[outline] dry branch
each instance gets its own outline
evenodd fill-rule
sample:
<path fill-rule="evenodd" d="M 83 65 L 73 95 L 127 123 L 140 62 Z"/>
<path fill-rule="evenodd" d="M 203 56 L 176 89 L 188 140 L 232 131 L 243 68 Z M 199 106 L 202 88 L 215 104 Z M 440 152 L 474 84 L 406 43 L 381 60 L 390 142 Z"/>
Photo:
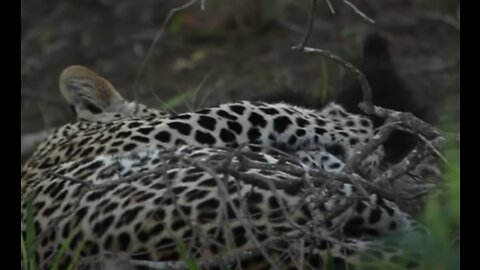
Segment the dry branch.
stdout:
<path fill-rule="evenodd" d="M 307 43 L 311 33 L 314 23 L 314 13 L 316 6 L 316 4 L 317 0 L 311 0 L 311 7 L 308 20 L 308 24 L 306 32 L 303 41 L 297 46 L 300 48 L 301 48 L 305 47 Z"/>
<path fill-rule="evenodd" d="M 50 175 L 63 180 L 82 185 L 85 189 L 79 194 L 72 210 L 57 217 L 53 220 L 52 225 L 40 234 L 37 238 L 37 243 L 59 224 L 62 219 L 67 218 L 77 210 L 80 202 L 88 192 L 109 189 L 121 184 L 125 184 L 149 176 L 163 177 L 169 168 L 178 167 L 178 163 L 170 161 L 180 162 L 188 166 L 194 166 L 210 174 L 217 182 L 220 196 L 231 208 L 254 243 L 255 248 L 248 252 L 240 254 L 234 258 L 209 261 L 199 261 L 200 265 L 205 266 L 221 265 L 227 261 L 243 259 L 255 252 L 268 259 L 272 266 L 276 266 L 274 262 L 265 251 L 266 243 L 257 242 L 253 227 L 246 218 L 243 210 L 234 204 L 226 188 L 226 181 L 220 177 L 221 174 L 231 176 L 235 179 L 258 186 L 266 187 L 279 197 L 278 190 L 295 189 L 303 188 L 306 193 L 321 193 L 322 189 L 317 187 L 324 187 L 326 183 L 349 183 L 360 187 L 364 194 L 352 195 L 351 204 L 360 199 L 364 199 L 368 194 L 378 191 L 384 196 L 393 197 L 380 188 L 355 174 L 331 173 L 320 170 L 306 170 L 300 166 L 285 164 L 279 165 L 263 163 L 251 160 L 247 153 L 239 151 L 227 152 L 213 156 L 206 162 L 173 153 L 174 150 L 160 153 L 157 157 L 163 160 L 161 167 L 149 171 L 136 173 L 130 176 L 99 184 L 95 184 L 84 180 L 54 173 Z M 341 244 L 344 242 L 334 239 L 330 239 L 328 235 L 316 234 L 314 229 L 316 225 L 300 226 L 288 218 L 287 206 L 280 203 L 280 209 L 291 226 L 294 233 L 287 237 L 292 240 L 302 237 L 324 239 Z M 131 261 L 132 264 L 147 266 L 153 269 L 187 269 L 185 264 L 180 262 L 159 262 Z M 273 180 L 256 174 L 243 172 L 247 169 L 262 169 L 283 172 L 292 176 L 289 180 Z M 331 210 L 329 217 L 333 218 L 343 213 L 350 204 L 348 203 Z M 308 187 L 303 178 L 306 174 L 310 177 L 314 187 Z M 181 214 L 181 218 L 193 226 L 187 216 Z M 311 220 L 311 224 L 324 224 L 316 220 Z M 325 195 L 319 195 L 326 200 Z"/>
<path fill-rule="evenodd" d="M 164 166 L 145 172 L 137 173 L 127 177 L 101 184 L 97 184 L 59 174 L 51 173 L 57 178 L 82 185 L 85 189 L 77 196 L 78 200 L 71 211 L 55 218 L 50 229 L 54 229 L 61 219 L 68 217 L 79 207 L 79 203 L 87 192 L 109 189 L 121 184 L 126 184 L 144 177 L 153 176 L 163 177 L 167 170 L 178 163 L 170 165 L 168 160 L 179 160 L 188 165 L 197 167 L 210 175 L 216 181 L 221 199 L 230 206 L 234 213 L 245 229 L 255 248 L 251 250 L 232 257 L 222 257 L 217 260 L 205 261 L 197 261 L 202 268 L 232 264 L 250 256 L 261 254 L 275 270 L 277 266 L 265 251 L 265 243 L 260 243 L 256 238 L 253 227 L 244 216 L 241 207 L 236 206 L 230 197 L 226 187 L 227 177 L 231 176 L 236 179 L 259 186 L 268 187 L 275 196 L 279 197 L 278 190 L 303 188 L 306 193 L 319 193 L 344 183 L 350 184 L 356 187 L 356 193 L 349 197 L 349 201 L 343 205 L 333 209 L 328 217 L 333 218 L 341 214 L 358 200 L 367 199 L 371 194 L 376 193 L 387 199 L 394 201 L 405 198 L 388 190 L 390 184 L 416 167 L 425 157 L 437 153 L 444 140 L 442 132 L 417 118 L 410 113 L 404 113 L 375 106 L 372 102 L 372 92 L 369 84 L 364 75 L 354 66 L 331 52 L 320 49 L 305 47 L 311 33 L 314 22 L 313 16 L 317 0 L 313 0 L 306 34 L 300 44 L 291 48 L 306 53 L 322 55 L 336 62 L 356 74 L 361 86 L 363 95 L 363 101 L 359 106 L 365 113 L 378 116 L 385 119 L 385 123 L 368 143 L 360 145 L 355 155 L 347 162 L 343 171 L 336 173 L 315 169 L 308 170 L 292 164 L 267 164 L 251 160 L 240 149 L 224 155 L 218 155 L 206 162 L 201 161 L 181 155 L 175 155 L 170 151 L 166 151 L 157 157 L 165 161 Z M 395 129 L 407 129 L 419 137 L 419 144 L 407 155 L 403 161 L 388 169 L 374 180 L 370 181 L 355 173 L 355 168 L 368 156 L 384 142 Z M 329 236 L 314 233 L 317 220 L 313 220 L 305 226 L 299 226 L 288 218 L 287 208 L 280 198 L 280 209 L 294 231 L 291 235 L 284 236 L 293 239 L 307 236 L 311 238 L 324 239 Z M 157 34 L 137 75 L 136 83 L 171 17 L 178 11 L 193 5 L 199 0 L 192 0 L 181 6 L 171 10 Z M 131 260 L 132 265 L 145 266 L 154 269 L 188 269 L 188 264 L 178 261 L 156 262 Z M 256 174 L 244 172 L 246 168 L 251 169 L 262 169 L 283 172 L 293 177 L 288 180 L 275 180 Z M 342 1 L 348 5 L 366 20 L 371 20 L 348 1 Z M 46 136 L 44 132 L 31 137 L 30 141 L 36 142 L 43 140 Z M 26 144 L 22 136 L 22 156 L 26 147 L 35 143 Z M 37 243 L 46 235 L 47 230 L 37 237 Z M 328 238 L 334 243 L 345 244 L 338 240 Z M 187 220 L 186 215 L 179 211 L 181 218 Z M 323 200 L 327 200 L 328 196 L 319 196 Z M 204 9 L 204 1 L 201 1 L 201 8 Z M 226 177 L 222 179 L 220 173 Z"/>
<path fill-rule="evenodd" d="M 315 22 L 309 21 L 305 36 L 300 44 L 292 47 L 292 49 L 311 54 L 321 55 L 339 64 L 355 74 L 360 84 L 363 97 L 363 101 L 359 104 L 359 108 L 368 115 L 374 115 L 384 119 L 384 123 L 376 132 L 369 142 L 358 145 L 355 154 L 347 161 L 341 173 L 327 175 L 323 174 L 331 179 L 342 180 L 354 184 L 358 188 L 359 185 L 364 186 L 367 191 L 379 194 L 386 198 L 396 202 L 411 200 L 412 196 L 396 194 L 400 190 L 392 190 L 391 188 L 394 181 L 408 174 L 424 161 L 424 159 L 430 156 L 436 156 L 441 157 L 440 150 L 445 140 L 445 134 L 427 123 L 419 119 L 409 112 L 401 112 L 379 107 L 373 104 L 372 90 L 368 81 L 361 71 L 349 62 L 326 50 L 316 48 L 304 47 L 311 33 L 311 27 Z M 370 155 L 387 140 L 394 130 L 401 130 L 409 132 L 418 138 L 416 147 L 400 162 L 387 169 L 370 182 L 354 174 L 355 170 L 360 165 L 363 160 Z M 347 0 L 342 1 L 363 18 L 370 22 L 375 23 L 372 20 L 350 2 Z M 429 190 L 423 182 L 414 196 L 424 196 Z M 310 16 L 309 20 L 313 20 L 313 16 Z M 313 13 L 313 5 L 310 15 Z M 330 2 L 327 0 L 330 8 Z"/>
<path fill-rule="evenodd" d="M 167 16 L 163 22 L 160 28 L 155 35 L 146 55 L 141 63 L 135 78 L 134 83 L 132 88 L 134 92 L 135 101 L 137 99 L 137 88 L 139 80 L 148 62 L 151 58 L 155 48 L 159 40 L 164 36 L 166 27 L 175 14 L 180 11 L 188 8 L 198 2 L 200 0 L 191 0 L 186 3 L 170 10 Z M 205 10 L 205 0 L 202 0 L 200 6 L 201 4 L 201 10 Z"/>
<path fill-rule="evenodd" d="M 354 4 L 347 0 L 343 0 L 344 3 L 348 6 L 356 13 L 361 17 L 367 21 L 373 24 L 375 23 L 375 21 L 369 17 L 354 5 Z"/>
<path fill-rule="evenodd" d="M 361 71 L 357 69 L 357 68 L 347 61 L 332 53 L 326 50 L 308 47 L 293 46 L 292 49 L 311 54 L 316 54 L 324 56 L 345 67 L 351 71 L 354 72 L 361 85 L 363 96 L 363 100 L 367 106 L 373 106 L 373 102 L 370 84 L 369 83 Z"/>

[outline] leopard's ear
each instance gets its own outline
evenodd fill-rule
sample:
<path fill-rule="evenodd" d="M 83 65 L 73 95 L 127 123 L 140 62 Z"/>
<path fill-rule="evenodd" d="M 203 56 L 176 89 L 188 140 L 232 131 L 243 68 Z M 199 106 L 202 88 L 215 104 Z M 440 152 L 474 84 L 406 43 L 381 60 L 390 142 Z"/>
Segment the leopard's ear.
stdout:
<path fill-rule="evenodd" d="M 111 83 L 86 67 L 74 65 L 64 69 L 59 78 L 59 84 L 60 92 L 69 104 L 76 114 L 78 119 L 94 121 L 103 113 L 108 112 L 119 103 L 125 102 L 124 98 L 116 90 Z"/>

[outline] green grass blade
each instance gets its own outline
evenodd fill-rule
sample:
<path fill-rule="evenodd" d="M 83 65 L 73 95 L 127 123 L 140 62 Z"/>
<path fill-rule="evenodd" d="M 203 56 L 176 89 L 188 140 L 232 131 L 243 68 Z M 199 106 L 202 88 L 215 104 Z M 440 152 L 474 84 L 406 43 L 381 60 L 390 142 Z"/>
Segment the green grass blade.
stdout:
<path fill-rule="evenodd" d="M 21 256 L 23 264 L 22 270 L 23 269 L 29 269 L 28 266 L 28 259 L 24 238 L 22 233 L 21 235 Z"/>
<path fill-rule="evenodd" d="M 187 91 L 187 92 L 180 94 L 168 100 L 161 106 L 160 110 L 162 111 L 166 111 L 170 109 L 174 108 L 180 104 L 193 95 L 193 91 Z"/>
<path fill-rule="evenodd" d="M 27 201 L 26 209 L 27 221 L 26 219 L 27 225 L 26 223 L 27 228 L 26 235 L 26 249 L 27 259 L 29 267 L 28 269 L 34 270 L 36 269 L 35 260 L 35 233 L 34 218 L 32 200 L 30 197 Z"/>
<path fill-rule="evenodd" d="M 321 81 L 320 96 L 321 102 L 325 102 L 327 99 L 329 92 L 328 88 L 329 86 L 329 81 L 328 68 L 325 59 L 322 59 L 321 64 Z"/>
<path fill-rule="evenodd" d="M 79 231 L 80 226 L 77 226 L 69 235 L 65 241 L 63 242 L 61 247 L 59 251 L 55 257 L 54 262 L 52 266 L 51 270 L 58 270 L 58 268 L 60 264 L 61 259 L 67 249 L 70 245 L 71 242 L 75 236 Z"/>
<path fill-rule="evenodd" d="M 199 270 L 201 269 L 195 259 L 188 256 L 188 251 L 186 247 L 178 240 L 170 230 L 168 230 L 168 232 L 170 236 L 174 240 L 176 244 L 176 248 L 179 253 L 181 258 L 185 261 L 189 270 Z"/>
<path fill-rule="evenodd" d="M 323 268 L 321 269 L 331 270 L 335 270 L 335 267 L 333 263 L 333 258 L 330 247 L 329 249 L 328 247 L 325 257 L 325 259 L 323 263 Z"/>
<path fill-rule="evenodd" d="M 265 74 L 261 71 L 258 71 L 256 72 L 258 84 L 263 91 L 268 92 L 270 91 L 271 87 L 270 83 L 267 78 Z"/>
<path fill-rule="evenodd" d="M 174 34 L 178 33 L 181 29 L 184 23 L 184 14 L 177 14 L 173 19 L 169 28 L 169 32 L 172 34 Z"/>
<path fill-rule="evenodd" d="M 180 254 L 182 259 L 186 261 L 188 269 L 191 270 L 200 270 L 200 268 L 196 261 L 192 258 L 188 256 L 188 252 L 185 246 L 183 245 L 179 242 L 177 242 L 177 249 Z"/>
<path fill-rule="evenodd" d="M 458 228 L 460 220 L 460 156 L 459 149 L 455 149 L 450 151 L 446 151 L 445 155 L 448 162 L 449 163 L 446 174 L 447 174 L 447 180 L 450 184 L 449 186 L 448 195 L 451 201 L 448 205 L 449 205 L 451 209 L 451 213 L 452 225 Z"/>
<path fill-rule="evenodd" d="M 79 245 L 77 247 L 74 253 L 74 255 L 71 262 L 68 267 L 67 270 L 73 270 L 79 258 L 81 250 L 82 250 L 85 245 L 86 241 L 86 238 L 83 238 Z"/>

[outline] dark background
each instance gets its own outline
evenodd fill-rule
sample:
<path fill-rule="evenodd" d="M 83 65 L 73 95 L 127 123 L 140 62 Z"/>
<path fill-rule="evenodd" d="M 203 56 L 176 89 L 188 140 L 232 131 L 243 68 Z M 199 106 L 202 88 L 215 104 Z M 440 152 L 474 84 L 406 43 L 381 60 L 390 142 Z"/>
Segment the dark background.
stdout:
<path fill-rule="evenodd" d="M 165 34 L 156 44 L 152 54 L 147 55 L 156 33 L 161 27 L 169 11 L 188 1 L 128 0 L 91 0 L 77 1 L 45 0 L 21 0 L 21 56 L 22 102 L 21 113 L 22 133 L 29 133 L 61 125 L 74 119 L 59 92 L 57 82 L 60 72 L 66 67 L 73 64 L 85 65 L 110 80 L 125 97 L 159 108 L 166 102 L 179 112 L 228 101 L 247 99 L 262 94 L 275 94 L 277 90 L 303 91 L 319 98 L 321 89 L 328 87 L 329 96 L 346 86 L 353 78 L 345 69 L 321 57 L 291 51 L 290 47 L 300 42 L 305 31 L 310 5 L 309 0 L 205 0 L 205 10 L 201 10 L 200 1 L 175 15 L 165 29 Z M 355 63 L 361 58 L 363 41 L 369 33 L 378 32 L 389 40 L 392 57 L 402 78 L 414 94 L 416 100 L 429 107 L 433 114 L 458 120 L 460 84 L 460 47 L 459 0 L 365 0 L 351 1 L 377 23 L 371 24 L 358 15 L 341 1 L 331 0 L 336 14 L 331 13 L 325 1 L 318 0 L 315 17 L 315 24 L 308 46 L 327 49 Z M 138 75 L 142 63 L 147 57 L 148 61 L 140 75 Z"/>

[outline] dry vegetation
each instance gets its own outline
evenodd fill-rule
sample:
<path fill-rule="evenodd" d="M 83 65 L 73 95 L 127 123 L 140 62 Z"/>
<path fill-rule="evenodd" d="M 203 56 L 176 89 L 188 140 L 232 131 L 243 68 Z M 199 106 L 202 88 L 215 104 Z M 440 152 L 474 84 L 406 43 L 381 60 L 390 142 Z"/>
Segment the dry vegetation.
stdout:
<path fill-rule="evenodd" d="M 315 93 L 326 87 L 330 95 L 345 86 L 346 82 L 356 79 L 352 69 L 342 61 L 337 61 L 324 52 L 309 47 L 325 49 L 344 59 L 355 63 L 359 61 L 363 39 L 370 32 L 379 31 L 391 41 L 391 51 L 400 73 L 420 103 L 430 108 L 430 118 L 452 133 L 458 132 L 460 59 L 459 44 L 460 27 L 457 18 L 458 3 L 454 1 L 407 1 L 403 0 L 375 1 L 355 1 L 353 8 L 349 1 L 317 1 L 316 12 L 311 18 L 315 23 L 309 28 L 310 1 L 244 1 L 231 0 L 230 6 L 219 0 L 181 1 L 189 7 L 174 15 L 165 28 L 161 27 L 172 8 L 182 6 L 176 1 L 144 1 L 141 6 L 132 1 L 93 0 L 82 2 L 44 2 L 30 0 L 22 2 L 22 130 L 25 134 L 60 125 L 72 119 L 57 90 L 56 79 L 61 69 L 71 64 L 81 64 L 92 68 L 109 78 L 124 91 L 126 97 L 151 105 L 181 111 L 232 100 L 247 99 L 262 93 L 274 93 L 279 89 Z M 356 183 L 361 182 L 359 196 L 375 191 L 392 200 L 398 200 L 395 194 L 391 194 L 381 187 L 403 175 L 410 166 L 436 150 L 443 143 L 445 134 L 408 114 L 402 114 L 373 106 L 368 98 L 368 84 L 363 84 L 364 96 L 363 110 L 386 119 L 389 126 L 359 152 L 358 157 L 351 160 L 343 174 L 318 173 L 317 177 Z M 393 128 L 400 125 L 421 137 L 419 147 L 402 163 L 376 179 L 377 187 L 351 175 L 351 171 L 363 157 L 386 138 Z M 235 170 L 225 172 L 220 165 L 213 171 L 235 175 Z M 320 57 L 298 51 L 318 53 Z M 186 269 L 189 265 L 179 265 L 178 269 Z M 163 264 L 156 267 L 174 267 Z M 276 170 L 290 170 L 285 167 Z"/>
<path fill-rule="evenodd" d="M 290 47 L 297 44 L 303 35 L 310 6 L 309 1 L 245 1 L 231 0 L 229 6 L 218 0 L 205 1 L 205 11 L 197 3 L 174 16 L 163 37 L 159 40 L 141 73 L 137 75 L 155 36 L 171 8 L 176 7 L 179 1 L 142 0 L 142 5 L 126 0 L 48 1 L 22 0 L 22 90 L 22 132 L 28 133 L 63 124 L 73 118 L 58 93 L 57 78 L 61 70 L 70 64 L 83 64 L 110 78 L 128 98 L 135 98 L 152 106 L 162 106 L 158 99 L 165 101 L 184 93 L 198 89 L 194 104 L 191 99 L 179 103 L 175 109 L 182 111 L 201 104 L 210 105 L 230 100 L 247 99 L 259 93 L 270 92 L 283 88 L 312 93 L 321 87 L 322 61 L 317 58 L 291 51 Z M 310 46 L 325 49 L 355 62 L 360 56 L 362 42 L 367 33 L 377 30 L 385 34 L 391 42 L 391 51 L 401 74 L 422 102 L 432 104 L 435 111 L 448 97 L 451 104 L 458 104 L 459 86 L 459 29 L 449 23 L 456 15 L 458 2 L 454 1 L 407 1 L 403 0 L 373 1 L 355 1 L 355 5 L 375 21 L 373 25 L 359 16 L 340 1 L 331 1 L 336 14 L 331 14 L 326 1 L 318 1 L 315 28 L 309 42 Z M 328 61 L 328 89 L 333 92 L 345 85 L 345 69 Z"/>

